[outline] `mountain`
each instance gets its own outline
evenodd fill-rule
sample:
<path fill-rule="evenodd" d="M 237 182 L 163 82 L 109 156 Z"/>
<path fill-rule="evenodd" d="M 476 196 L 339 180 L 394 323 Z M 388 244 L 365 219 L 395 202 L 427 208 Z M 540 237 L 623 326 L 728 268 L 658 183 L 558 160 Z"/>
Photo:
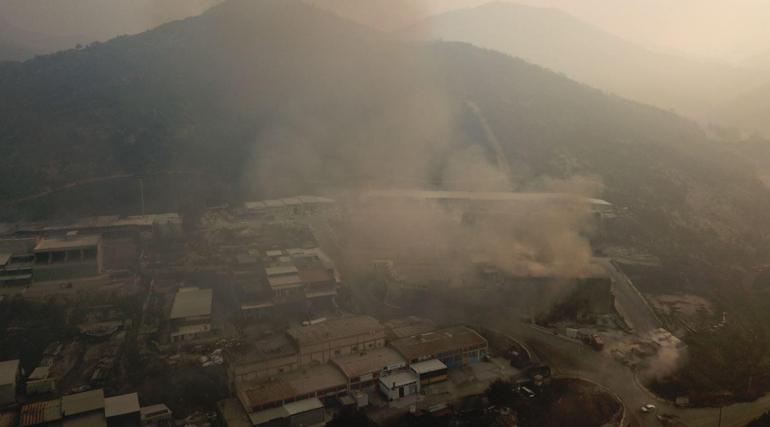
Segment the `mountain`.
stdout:
<path fill-rule="evenodd" d="M 46 54 L 61 50 L 73 48 L 78 44 L 85 44 L 95 41 L 102 41 L 123 34 L 130 34 L 142 32 L 166 22 L 198 14 L 222 0 L 165 0 L 161 2 L 153 0 L 134 0 L 129 2 L 93 0 L 62 0 L 53 2 L 46 0 L 3 0 L 0 4 L 0 60 L 26 60 L 35 55 Z"/>
<path fill-rule="evenodd" d="M 743 130 L 750 132 L 758 132 L 770 137 L 770 81 L 767 85 L 745 92 L 716 109 L 711 115 L 712 120 L 716 122 L 735 126 Z"/>
<path fill-rule="evenodd" d="M 19 61 L 29 59 L 35 55 L 53 52 L 59 50 L 73 48 L 78 44 L 89 41 L 85 36 L 72 36 L 52 35 L 24 30 L 4 20 L 0 12 L 0 61 Z"/>
<path fill-rule="evenodd" d="M 0 63 L 0 202 L 4 216 L 71 215 L 76 212 L 107 213 L 119 189 L 75 195 L 66 191 L 56 205 L 41 205 L 35 213 L 11 201 L 35 193 L 122 174 L 143 176 L 146 191 L 154 175 L 194 173 L 205 178 L 185 181 L 147 200 L 176 210 L 178 197 L 201 197 L 210 202 L 360 188 L 399 188 L 492 189 L 496 180 L 475 180 L 495 173 L 501 157 L 510 166 L 513 189 L 524 189 L 541 180 L 592 176 L 604 183 L 603 196 L 625 212 L 609 231 L 608 244 L 627 245 L 656 254 L 664 263 L 665 280 L 680 288 L 703 287 L 718 281 L 734 268 L 746 267 L 767 255 L 770 225 L 770 195 L 748 165 L 721 145 L 708 140 L 696 125 L 665 111 L 606 94 L 519 59 L 460 43 L 404 43 L 295 0 L 230 0 L 199 16 L 166 24 L 150 31 L 18 63 Z"/>
<path fill-rule="evenodd" d="M 507 53 L 564 74 L 571 78 L 608 92 L 666 109 L 671 109 L 694 118 L 702 118 L 715 107 L 761 82 L 763 73 L 736 68 L 726 65 L 654 52 L 601 30 L 557 9 L 533 7 L 504 2 L 493 2 L 476 7 L 449 12 L 431 17 L 400 32 L 404 37 L 461 41 Z"/>

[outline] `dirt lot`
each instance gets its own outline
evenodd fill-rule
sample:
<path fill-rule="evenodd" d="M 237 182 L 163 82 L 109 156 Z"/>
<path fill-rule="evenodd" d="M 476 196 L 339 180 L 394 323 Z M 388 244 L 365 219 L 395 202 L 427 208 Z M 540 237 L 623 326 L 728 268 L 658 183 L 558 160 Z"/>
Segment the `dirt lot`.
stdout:
<path fill-rule="evenodd" d="M 619 415 L 621 405 L 615 398 L 593 384 L 579 380 L 569 379 L 554 379 L 551 385 L 550 394 L 542 397 L 540 402 L 535 402 L 520 414 L 523 427 L 559 427 L 563 426 L 582 427 L 599 427 L 611 421 L 614 417 Z"/>

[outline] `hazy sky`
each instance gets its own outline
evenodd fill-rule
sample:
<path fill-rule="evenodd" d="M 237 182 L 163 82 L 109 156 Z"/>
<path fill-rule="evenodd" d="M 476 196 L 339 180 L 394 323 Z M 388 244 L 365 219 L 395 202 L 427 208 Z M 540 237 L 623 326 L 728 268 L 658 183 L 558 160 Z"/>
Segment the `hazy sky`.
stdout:
<path fill-rule="evenodd" d="M 522 0 L 521 3 L 557 7 L 616 34 L 647 45 L 698 56 L 709 56 L 729 60 L 741 60 L 749 56 L 770 50 L 770 1 L 766 0 Z"/>
<path fill-rule="evenodd" d="M 738 62 L 749 56 L 764 52 L 770 52 L 770 0 L 519 0 L 515 3 L 560 9 L 619 36 L 659 50 L 675 52 L 693 56 L 708 57 Z M 379 20 L 382 26 L 391 29 L 407 16 L 433 13 L 486 3 L 490 0 L 307 0 L 312 2 L 350 9 L 352 13 L 373 21 Z"/>
<path fill-rule="evenodd" d="M 608 31 L 650 47 L 697 56 L 709 57 L 738 62 L 750 56 L 770 51 L 770 0 L 519 0 L 518 3 L 559 8 Z M 81 34 L 105 39 L 120 34 L 138 32 L 166 21 L 198 13 L 219 0 L 0 0 L 0 18 L 24 29 L 55 34 Z M 351 14 L 390 29 L 425 14 L 484 3 L 489 0 L 306 0 L 313 3 L 329 5 L 333 8 L 349 9 Z"/>

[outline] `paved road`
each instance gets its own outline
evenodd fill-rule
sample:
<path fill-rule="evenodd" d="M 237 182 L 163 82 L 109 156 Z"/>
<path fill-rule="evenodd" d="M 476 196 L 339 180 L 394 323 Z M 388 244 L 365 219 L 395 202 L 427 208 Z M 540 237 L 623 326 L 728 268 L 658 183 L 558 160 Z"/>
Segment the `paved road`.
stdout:
<path fill-rule="evenodd" d="M 641 294 L 631 282 L 629 278 L 612 263 L 609 259 L 603 258 L 596 258 L 594 261 L 605 268 L 613 281 L 613 289 L 619 310 L 628 324 L 634 331 L 638 335 L 643 335 L 662 326 L 660 322 Z"/>
<path fill-rule="evenodd" d="M 629 369 L 613 359 L 582 344 L 533 328 L 514 319 L 503 321 L 499 318 L 489 320 L 487 326 L 496 328 L 527 344 L 544 361 L 559 373 L 584 378 L 602 385 L 618 395 L 623 402 L 627 412 L 626 425 L 644 427 L 663 426 L 653 414 L 642 414 L 639 409 L 643 404 L 652 403 L 658 407 L 657 413 L 674 415 L 685 425 L 691 427 L 714 427 L 718 426 L 719 410 L 715 408 L 701 408 L 695 409 L 677 408 L 670 404 L 657 400 L 636 382 L 633 374 Z M 732 405 L 723 409 L 722 419 L 722 427 L 740 427 L 770 409 L 770 395 L 755 402 Z"/>

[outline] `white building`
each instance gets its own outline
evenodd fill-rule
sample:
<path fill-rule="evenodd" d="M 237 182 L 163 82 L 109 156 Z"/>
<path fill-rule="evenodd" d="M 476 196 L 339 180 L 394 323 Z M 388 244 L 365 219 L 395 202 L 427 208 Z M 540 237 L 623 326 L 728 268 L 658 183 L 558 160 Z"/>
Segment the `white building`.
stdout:
<path fill-rule="evenodd" d="M 420 387 L 419 376 L 412 371 L 400 371 L 395 373 L 390 374 L 380 377 L 379 382 L 379 388 L 381 392 L 390 402 L 405 397 L 419 393 Z"/>

